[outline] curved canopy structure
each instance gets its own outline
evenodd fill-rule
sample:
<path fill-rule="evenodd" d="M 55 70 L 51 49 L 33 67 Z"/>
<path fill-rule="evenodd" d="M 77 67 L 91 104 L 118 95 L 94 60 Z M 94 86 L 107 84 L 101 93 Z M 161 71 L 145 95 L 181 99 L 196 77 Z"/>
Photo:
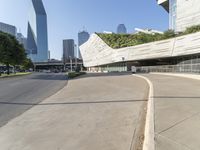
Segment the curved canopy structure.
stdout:
<path fill-rule="evenodd" d="M 85 67 L 92 67 L 110 64 L 121 62 L 135 61 L 144 60 L 158 59 L 163 58 L 167 58 L 181 56 L 196 54 L 200 54 L 200 32 L 166 40 L 165 40 L 143 44 L 135 46 L 122 48 L 118 49 L 114 49 L 110 47 L 96 34 L 92 34 L 90 38 L 86 43 L 81 46 L 80 45 L 81 54 L 83 58 L 83 62 Z"/>

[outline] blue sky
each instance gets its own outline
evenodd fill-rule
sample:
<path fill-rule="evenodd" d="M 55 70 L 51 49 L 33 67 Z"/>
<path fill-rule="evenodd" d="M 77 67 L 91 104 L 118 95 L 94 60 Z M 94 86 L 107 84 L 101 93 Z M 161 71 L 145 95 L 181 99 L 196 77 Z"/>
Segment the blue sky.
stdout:
<path fill-rule="evenodd" d="M 62 54 L 62 40 L 71 38 L 77 40 L 77 33 L 85 27 L 89 33 L 93 33 L 94 32 L 111 31 L 115 32 L 118 24 L 124 23 L 126 26 L 129 32 L 133 32 L 135 27 L 140 28 L 151 28 L 164 31 L 168 29 L 168 15 L 166 11 L 161 7 L 156 4 L 156 0 L 43 0 L 44 5 L 48 16 L 48 27 L 49 49 L 51 52 L 51 57 L 54 58 L 60 59 Z M 29 12 L 30 5 L 31 0 L 0 0 L 0 22 L 3 22 L 14 25 L 26 36 L 27 32 L 28 10 Z"/>

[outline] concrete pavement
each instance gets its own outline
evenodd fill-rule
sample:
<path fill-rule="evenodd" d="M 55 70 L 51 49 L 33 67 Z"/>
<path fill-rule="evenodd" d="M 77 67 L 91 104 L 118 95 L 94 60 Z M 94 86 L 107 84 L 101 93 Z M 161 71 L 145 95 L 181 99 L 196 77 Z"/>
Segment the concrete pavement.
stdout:
<path fill-rule="evenodd" d="M 42 150 L 46 149 L 51 150 L 129 150 L 138 144 L 142 139 L 144 123 L 146 102 L 148 94 L 148 84 L 142 79 L 129 75 L 121 74 L 123 75 L 109 74 L 96 74 L 91 75 L 87 75 L 74 80 L 70 80 L 67 86 L 57 93 L 36 106 L 35 106 L 24 113 L 20 116 L 14 119 L 0 129 L 0 150 Z"/>
<path fill-rule="evenodd" d="M 200 87 L 200 82 L 197 80 L 181 77 L 170 76 L 155 74 L 147 74 L 143 75 L 152 81 L 154 88 L 154 113 L 155 123 L 154 121 L 155 127 L 155 138 L 156 150 L 199 150 L 200 148 Z"/>

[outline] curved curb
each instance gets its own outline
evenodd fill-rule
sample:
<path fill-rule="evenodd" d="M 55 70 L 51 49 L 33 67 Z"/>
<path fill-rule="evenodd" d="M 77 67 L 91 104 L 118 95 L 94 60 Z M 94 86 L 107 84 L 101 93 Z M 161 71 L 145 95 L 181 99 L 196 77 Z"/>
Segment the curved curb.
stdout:
<path fill-rule="evenodd" d="M 143 150 L 155 150 L 155 142 L 154 138 L 155 140 L 154 133 L 155 133 L 154 130 L 154 107 L 153 90 L 153 85 L 151 81 L 147 78 L 143 76 L 139 75 L 133 75 L 135 76 L 143 79 L 148 83 L 149 87 L 148 103 L 147 110 L 146 119 L 145 130 L 144 137 Z"/>

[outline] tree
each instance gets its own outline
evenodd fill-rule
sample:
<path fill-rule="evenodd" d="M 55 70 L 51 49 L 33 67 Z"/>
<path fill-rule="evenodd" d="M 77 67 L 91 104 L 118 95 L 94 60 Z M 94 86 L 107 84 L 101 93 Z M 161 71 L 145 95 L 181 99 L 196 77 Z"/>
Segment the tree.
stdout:
<path fill-rule="evenodd" d="M 11 61 L 12 63 L 13 53 L 13 42 L 9 36 L 8 34 L 0 33 L 0 62 L 6 65 L 7 70 L 7 74 L 9 74 L 9 65 Z"/>
<path fill-rule="evenodd" d="M 11 73 L 9 71 L 9 66 L 12 65 L 14 66 L 23 64 L 23 63 L 26 58 L 25 50 L 21 44 L 19 44 L 19 43 L 14 36 L 1 32 L 0 33 L 0 63 L 2 63 L 6 65 L 7 70 L 7 74 Z"/>
<path fill-rule="evenodd" d="M 30 60 L 32 59 L 26 58 L 23 63 L 23 69 L 27 70 L 31 68 L 33 69 L 34 67 L 34 65 L 32 61 Z"/>
<path fill-rule="evenodd" d="M 15 70 L 15 66 L 18 65 L 23 65 L 24 61 L 27 59 L 26 55 L 25 50 L 22 44 L 18 44 L 20 43 L 14 38 L 12 39 L 14 44 L 13 45 L 13 51 L 14 49 L 13 54 L 13 58 L 11 64 L 12 66 L 13 64 L 14 68 Z"/>
<path fill-rule="evenodd" d="M 175 37 L 176 35 L 174 31 L 175 30 L 169 30 L 165 31 L 163 35 L 165 40 L 166 39 L 167 39 Z"/>

